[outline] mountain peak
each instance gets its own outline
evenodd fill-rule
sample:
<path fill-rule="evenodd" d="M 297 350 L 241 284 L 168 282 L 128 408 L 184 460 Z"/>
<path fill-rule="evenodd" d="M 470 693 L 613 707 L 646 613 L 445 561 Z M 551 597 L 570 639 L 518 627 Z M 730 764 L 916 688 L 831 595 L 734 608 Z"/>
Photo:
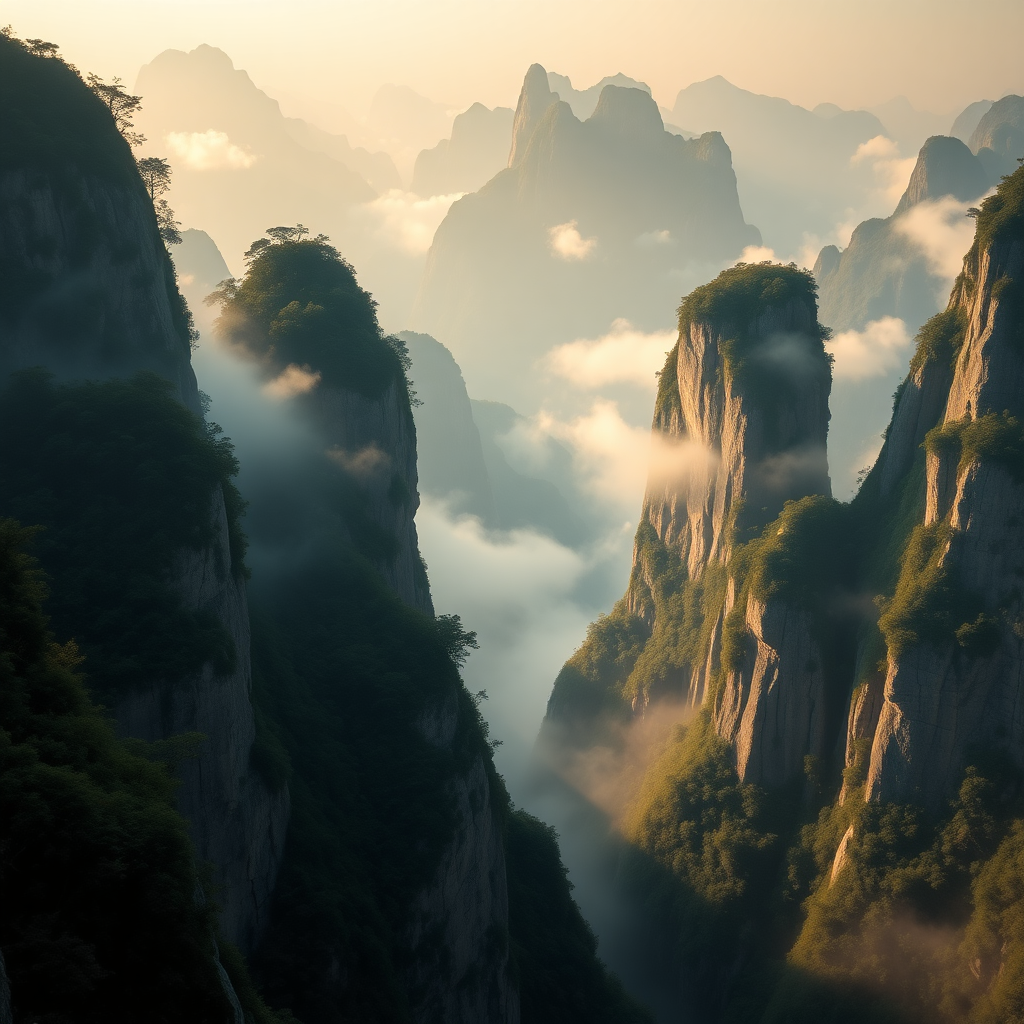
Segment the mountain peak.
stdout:
<path fill-rule="evenodd" d="M 895 215 L 901 214 L 923 201 L 950 195 L 961 201 L 973 200 L 985 192 L 988 181 L 983 165 L 964 143 L 956 138 L 945 136 L 933 136 L 925 141 L 906 190 L 895 211 Z"/>
<path fill-rule="evenodd" d="M 549 106 L 558 98 L 550 89 L 546 70 L 539 63 L 534 63 L 527 71 L 517 105 L 513 127 L 513 134 L 508 166 L 513 166 L 521 161 L 529 138 L 534 128 Z"/>
<path fill-rule="evenodd" d="M 603 126 L 619 133 L 637 138 L 658 137 L 665 129 L 657 104 L 649 93 L 637 88 L 619 86 L 608 84 L 602 89 L 596 109 L 589 119 L 590 123 Z"/>

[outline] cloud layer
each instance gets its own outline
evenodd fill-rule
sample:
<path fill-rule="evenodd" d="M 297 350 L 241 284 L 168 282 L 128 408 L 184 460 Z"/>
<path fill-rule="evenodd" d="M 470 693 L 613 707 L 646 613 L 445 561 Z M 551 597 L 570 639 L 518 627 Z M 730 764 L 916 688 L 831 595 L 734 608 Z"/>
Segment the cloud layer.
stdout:
<path fill-rule="evenodd" d="M 544 364 L 551 373 L 564 378 L 581 388 L 594 389 L 610 383 L 631 383 L 653 392 L 656 386 L 656 372 L 662 368 L 667 353 L 675 344 L 676 336 L 674 331 L 645 333 L 633 327 L 627 320 L 618 319 L 613 322 L 609 333 L 597 339 L 581 339 L 556 347 L 545 356 Z"/>
<path fill-rule="evenodd" d="M 973 241 L 975 222 L 965 214 L 975 202 L 961 202 L 949 195 L 936 200 L 929 200 L 917 204 L 895 221 L 895 229 L 918 247 L 926 259 L 932 273 L 943 279 L 947 288 L 962 269 L 963 258 Z"/>
<path fill-rule="evenodd" d="M 204 132 L 173 132 L 168 134 L 165 140 L 171 155 L 185 167 L 191 170 L 200 171 L 249 169 L 256 161 L 257 157 L 231 142 L 226 133 L 211 129 Z"/>
<path fill-rule="evenodd" d="M 880 319 L 869 322 L 862 331 L 849 330 L 836 335 L 826 343 L 826 348 L 835 358 L 833 373 L 836 379 L 860 380 L 884 375 L 906 361 L 912 339 L 903 320 L 889 315 Z"/>
<path fill-rule="evenodd" d="M 377 240 L 389 248 L 396 249 L 412 255 L 423 255 L 429 250 L 435 231 L 454 202 L 461 198 L 464 193 L 460 193 L 422 198 L 414 193 L 393 189 L 370 202 L 357 207 L 353 214 L 356 219 L 367 225 Z"/>
<path fill-rule="evenodd" d="M 566 261 L 581 261 L 586 259 L 591 255 L 597 244 L 597 238 L 585 238 L 579 233 L 577 220 L 573 220 L 553 227 L 549 229 L 549 239 L 551 251 L 556 257 Z"/>

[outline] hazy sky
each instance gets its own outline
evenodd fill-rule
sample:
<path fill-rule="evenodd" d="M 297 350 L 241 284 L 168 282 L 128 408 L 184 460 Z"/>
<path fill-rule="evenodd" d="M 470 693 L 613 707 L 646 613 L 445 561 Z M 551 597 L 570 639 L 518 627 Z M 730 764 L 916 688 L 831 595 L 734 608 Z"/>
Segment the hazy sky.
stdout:
<path fill-rule="evenodd" d="M 19 35 L 54 40 L 78 67 L 132 82 L 139 67 L 165 48 L 190 49 L 203 42 L 221 47 L 271 95 L 330 99 L 361 113 L 380 83 L 406 84 L 431 97 L 461 109 L 473 101 L 513 105 L 526 68 L 533 60 L 570 77 L 578 89 L 618 70 L 649 83 L 659 101 L 670 107 L 680 87 L 719 74 L 750 90 L 780 95 L 807 106 L 828 100 L 846 107 L 868 106 L 903 93 L 922 110 L 957 111 L 973 100 L 1024 90 L 1020 42 L 1024 37 L 1024 1 L 1015 0 L 673 0 L 0 0 L 0 24 L 10 23 Z"/>

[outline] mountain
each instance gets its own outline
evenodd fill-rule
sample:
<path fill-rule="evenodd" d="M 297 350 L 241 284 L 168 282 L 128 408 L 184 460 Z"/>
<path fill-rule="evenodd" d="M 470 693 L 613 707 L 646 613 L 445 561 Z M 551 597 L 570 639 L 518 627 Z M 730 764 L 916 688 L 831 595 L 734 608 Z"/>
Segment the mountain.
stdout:
<path fill-rule="evenodd" d="M 512 133 L 513 111 L 502 106 L 491 110 L 479 103 L 475 104 L 454 118 L 450 139 L 443 139 L 432 149 L 421 151 L 416 160 L 410 189 L 421 196 L 446 195 L 476 191 L 506 165 Z"/>
<path fill-rule="evenodd" d="M 530 529 L 549 536 L 568 547 L 579 547 L 591 538 L 592 531 L 584 519 L 585 500 L 572 487 L 572 457 L 569 451 L 552 439 L 544 439 L 542 459 L 544 467 L 536 467 L 536 472 L 546 471 L 545 477 L 526 473 L 512 466 L 503 445 L 512 431 L 526 422 L 522 416 L 506 404 L 482 400 L 472 400 L 473 417 L 479 428 L 484 458 L 495 499 L 500 527 L 507 530 Z"/>
<path fill-rule="evenodd" d="M 498 526 L 498 513 L 478 430 L 460 369 L 449 351 L 429 335 L 403 331 L 399 336 L 407 347 L 411 361 L 410 371 L 419 403 L 414 409 L 417 434 L 418 463 L 422 491 L 431 497 L 448 502 L 452 513 L 476 515 L 486 526 Z"/>
<path fill-rule="evenodd" d="M 636 88 L 651 94 L 651 90 L 649 86 L 620 73 L 602 78 L 598 83 L 584 90 L 575 90 L 569 77 L 548 72 L 546 77 L 550 90 L 558 95 L 559 99 L 569 104 L 578 119 L 587 120 L 595 111 L 605 85 L 613 85 L 620 88 Z"/>
<path fill-rule="evenodd" d="M 17 1021 L 276 1021 L 591 1021 L 641 1024 L 647 1019 L 597 959 L 594 935 L 575 904 L 552 830 L 512 805 L 494 766 L 485 720 L 458 672 L 476 641 L 455 616 L 434 616 L 413 519 L 418 504 L 415 435 L 404 346 L 381 332 L 373 299 L 357 285 L 354 269 L 323 239 L 279 232 L 250 248 L 244 277 L 220 283 L 221 390 L 213 398 L 198 390 L 190 358 L 195 335 L 138 168 L 105 103 L 50 47 L 0 35 L 1 126 L 7 143 L 0 158 L 0 260 L 22 276 L 0 295 L 0 791 L 5 831 L 0 868 L 8 888 L 0 929 L 0 1012 Z M 187 239 L 194 267 L 221 273 L 211 239 L 198 233 Z M 229 414 L 248 455 L 242 473 L 232 443 L 206 415 L 215 407 Z"/>
<path fill-rule="evenodd" d="M 949 115 L 917 110 L 905 96 L 898 96 L 871 108 L 869 112 L 878 117 L 885 127 L 885 134 L 898 143 L 902 152 L 917 152 L 928 138 L 936 135 L 945 134 L 949 123 Z"/>
<path fill-rule="evenodd" d="M 826 108 L 816 113 L 776 97 L 763 96 L 738 88 L 719 76 L 684 88 L 678 95 L 672 112 L 674 122 L 695 132 L 719 131 L 729 144 L 740 188 L 740 200 L 747 216 L 760 226 L 766 243 L 780 253 L 798 253 L 805 233 L 826 237 L 848 216 L 850 206 L 859 207 L 876 182 L 851 162 L 861 144 L 887 133 L 884 125 L 873 113 Z"/>
<path fill-rule="evenodd" d="M 581 513 L 582 498 L 572 487 L 571 454 L 551 438 L 545 439 L 540 457 L 542 477 L 518 471 L 511 465 L 501 445 L 516 428 L 525 425 L 525 419 L 505 404 L 470 399 L 458 365 L 447 348 L 428 335 L 402 331 L 398 336 L 407 345 L 418 403 L 414 406 L 421 492 L 446 503 L 452 515 L 475 514 L 487 528 L 507 530 L 528 529 L 543 533 L 569 546 L 576 546 L 591 538 Z M 570 502 L 558 485 L 569 488 Z"/>
<path fill-rule="evenodd" d="M 652 466 L 627 594 L 611 614 L 598 620 L 556 680 L 543 730 L 549 759 L 587 793 L 583 764 L 619 764 L 626 805 L 618 815 L 627 843 L 617 876 L 647 921 L 666 981 L 704 1020 L 993 1022 L 1010 1018 L 1024 998 L 1017 962 L 1024 952 L 1016 874 L 1024 848 L 1021 724 L 1011 710 L 1020 701 L 1019 575 L 1024 554 L 1015 526 L 1024 503 L 1021 426 L 1024 241 L 1024 169 L 1017 169 L 980 208 L 974 240 L 946 307 L 920 330 L 909 374 L 898 391 L 883 450 L 852 504 L 831 500 L 821 458 L 778 457 L 821 450 L 828 413 L 829 367 L 814 309 L 814 282 L 793 267 L 737 267 L 685 298 L 680 308 L 680 340 L 662 372 L 653 430 L 666 444 L 695 445 L 676 479 Z M 801 466 L 800 476 L 764 470 Z"/>
<path fill-rule="evenodd" d="M 993 106 L 993 101 L 981 100 L 970 104 L 957 116 L 948 133 L 951 136 L 958 138 L 965 143 L 969 143 L 970 138 L 982 117 Z"/>
<path fill-rule="evenodd" d="M 376 192 L 358 172 L 327 153 L 332 151 L 314 131 L 297 132 L 315 143 L 315 150 L 295 140 L 296 126 L 282 115 L 278 103 L 256 87 L 244 71 L 235 69 L 227 53 L 205 44 L 189 52 L 166 50 L 140 70 L 134 89 L 144 100 L 136 124 L 148 139 L 148 151 L 168 158 L 174 171 L 172 204 L 185 225 L 209 230 L 232 261 L 238 259 L 250 240 L 271 224 L 322 222 L 327 214 L 375 198 Z"/>
<path fill-rule="evenodd" d="M 979 159 L 958 139 L 935 135 L 923 145 L 906 190 L 892 214 L 885 219 L 873 218 L 855 227 L 849 244 L 841 253 L 835 245 L 822 248 L 813 270 L 819 286 L 821 321 L 838 333 L 850 331 L 861 332 L 891 316 L 904 322 L 907 340 L 939 309 L 941 290 L 949 286 L 921 239 L 922 231 L 941 229 L 942 209 L 931 205 L 950 198 L 964 204 L 978 200 L 993 181 Z M 861 368 L 862 376 L 839 376 L 834 390 L 831 458 L 839 480 L 852 491 L 853 475 L 875 453 L 870 449 L 889 416 L 888 396 L 905 374 L 909 351 L 901 351 L 879 372 Z M 921 204 L 928 204 L 925 223 L 912 219 L 922 213 Z"/>
<path fill-rule="evenodd" d="M 1024 155 L 1024 98 L 1009 94 L 993 104 L 982 116 L 970 137 L 969 144 L 993 179 L 1013 172 L 1018 165 L 1017 161 Z"/>
<path fill-rule="evenodd" d="M 298 144 L 310 151 L 325 154 L 362 176 L 373 189 L 381 193 L 402 187 L 402 182 L 392 158 L 385 152 L 371 152 L 361 147 L 353 147 L 346 136 L 328 132 L 300 118 L 286 117 L 285 122 L 287 131 Z"/>
<path fill-rule="evenodd" d="M 692 267 L 737 257 L 746 245 L 758 243 L 758 232 L 745 223 L 737 200 L 728 147 L 715 132 L 689 142 L 664 130 L 656 103 L 645 91 L 606 85 L 594 114 L 583 123 L 549 89 L 544 69 L 535 64 L 526 75 L 515 118 L 509 165 L 479 191 L 456 201 L 433 237 L 414 317 L 424 329 L 447 340 L 472 390 L 530 409 L 534 362 L 555 343 L 583 336 L 598 337 L 619 316 L 649 330 L 658 324 L 681 275 L 693 273 Z"/>

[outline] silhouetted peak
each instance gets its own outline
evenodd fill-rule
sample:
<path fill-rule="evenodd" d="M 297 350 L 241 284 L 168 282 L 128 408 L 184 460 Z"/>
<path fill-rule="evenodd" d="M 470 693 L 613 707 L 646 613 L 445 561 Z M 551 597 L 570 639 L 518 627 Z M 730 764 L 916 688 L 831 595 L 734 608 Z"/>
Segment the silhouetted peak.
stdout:
<path fill-rule="evenodd" d="M 732 156 L 731 151 L 722 134 L 716 131 L 702 133 L 698 140 L 697 158 L 706 163 L 725 168 L 732 168 Z"/>
<path fill-rule="evenodd" d="M 901 214 L 921 202 L 949 195 L 960 201 L 975 199 L 985 191 L 988 183 L 985 171 L 980 161 L 960 139 L 947 136 L 933 136 L 924 143 L 907 187 L 894 213 Z"/>
<path fill-rule="evenodd" d="M 521 161 L 531 134 L 536 125 L 552 102 L 559 97 L 550 90 L 546 70 L 539 64 L 534 63 L 527 71 L 517 106 L 514 120 L 512 144 L 509 157 L 509 167 Z"/>
<path fill-rule="evenodd" d="M 665 128 L 657 104 L 649 93 L 637 88 L 626 88 L 609 84 L 602 89 L 596 109 L 587 122 L 635 138 L 659 137 Z"/>
<path fill-rule="evenodd" d="M 823 279 L 831 275 L 839 268 L 841 257 L 841 250 L 836 245 L 826 245 L 821 250 L 817 258 L 812 272 L 819 285 Z"/>

